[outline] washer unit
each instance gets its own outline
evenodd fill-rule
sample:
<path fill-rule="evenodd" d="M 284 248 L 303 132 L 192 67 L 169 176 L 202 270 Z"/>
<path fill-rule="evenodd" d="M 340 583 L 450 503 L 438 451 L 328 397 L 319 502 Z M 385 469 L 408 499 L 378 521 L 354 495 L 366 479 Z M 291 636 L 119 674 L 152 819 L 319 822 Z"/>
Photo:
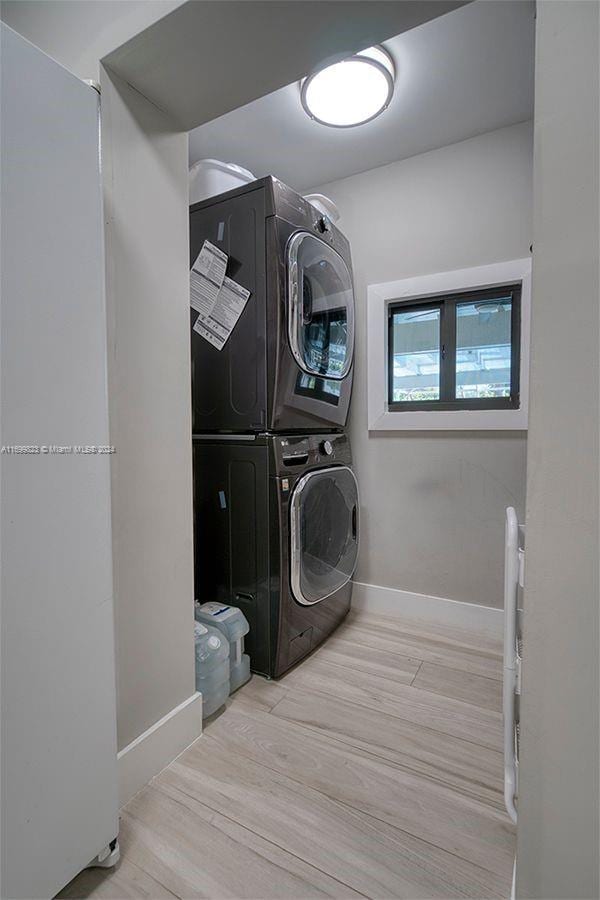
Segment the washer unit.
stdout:
<path fill-rule="evenodd" d="M 354 299 L 350 250 L 347 239 L 322 213 L 284 184 L 270 176 L 190 207 L 190 267 L 207 239 L 229 255 L 227 275 L 252 292 L 250 298 L 225 347 L 220 352 L 191 328 L 193 432 L 311 432 L 344 428 L 351 396 L 354 341 Z M 198 313 L 191 309 L 192 326 Z"/>
<path fill-rule="evenodd" d="M 195 542 L 196 594 L 240 606 L 251 626 L 246 642 L 254 672 L 277 678 L 319 644 L 335 629 L 350 609 L 351 581 L 358 553 L 358 488 L 351 466 L 351 453 L 347 436 L 339 432 L 303 435 L 194 436 L 194 466 L 196 525 Z"/>

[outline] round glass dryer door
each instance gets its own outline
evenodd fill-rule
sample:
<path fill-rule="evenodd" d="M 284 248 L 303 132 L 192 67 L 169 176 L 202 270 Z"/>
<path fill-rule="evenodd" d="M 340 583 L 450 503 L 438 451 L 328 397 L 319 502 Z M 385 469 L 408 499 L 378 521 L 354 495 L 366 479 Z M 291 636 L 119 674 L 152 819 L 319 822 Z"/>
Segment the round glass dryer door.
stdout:
<path fill-rule="evenodd" d="M 327 469 L 310 472 L 297 482 L 290 501 L 290 524 L 291 538 L 290 571 L 292 591 L 295 599 L 303 605 L 311 605 L 324 599 L 345 585 L 351 578 L 357 561 L 358 545 L 358 492 L 356 478 L 348 467 L 332 467 Z"/>
<path fill-rule="evenodd" d="M 343 379 L 348 373 L 352 364 L 354 340 L 354 300 L 352 279 L 349 269 L 342 257 L 326 243 L 308 232 L 298 232 L 292 236 L 288 244 L 288 325 L 290 346 L 296 362 L 304 372 L 330 379 Z"/>

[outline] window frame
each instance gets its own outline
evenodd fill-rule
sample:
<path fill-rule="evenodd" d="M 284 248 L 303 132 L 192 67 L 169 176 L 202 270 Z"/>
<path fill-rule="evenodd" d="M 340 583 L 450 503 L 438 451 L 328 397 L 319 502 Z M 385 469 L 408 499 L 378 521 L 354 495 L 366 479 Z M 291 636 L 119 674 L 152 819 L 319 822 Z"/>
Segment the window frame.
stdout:
<path fill-rule="evenodd" d="M 531 288 L 531 257 L 520 258 L 468 268 L 408 277 L 393 281 L 367 284 L 367 399 L 368 431 L 373 432 L 452 431 L 526 431 L 528 426 L 529 364 Z M 473 409 L 388 409 L 388 305 L 406 300 L 416 304 L 425 300 L 473 290 L 479 291 L 515 283 L 521 284 L 520 384 L 519 408 Z"/>
<path fill-rule="evenodd" d="M 520 404 L 520 364 L 521 300 L 522 286 L 520 282 L 476 290 L 470 289 L 426 298 L 394 301 L 387 305 L 388 326 L 387 339 L 387 406 L 389 411 L 445 411 L 507 409 L 518 409 Z M 488 397 L 465 399 L 455 397 L 456 385 L 456 355 L 457 307 L 473 300 L 483 301 L 496 299 L 500 293 L 511 294 L 511 355 L 510 384 L 511 392 L 509 397 Z M 439 309 L 440 356 L 439 399 L 412 401 L 393 401 L 393 321 L 395 313 L 402 311 Z"/>

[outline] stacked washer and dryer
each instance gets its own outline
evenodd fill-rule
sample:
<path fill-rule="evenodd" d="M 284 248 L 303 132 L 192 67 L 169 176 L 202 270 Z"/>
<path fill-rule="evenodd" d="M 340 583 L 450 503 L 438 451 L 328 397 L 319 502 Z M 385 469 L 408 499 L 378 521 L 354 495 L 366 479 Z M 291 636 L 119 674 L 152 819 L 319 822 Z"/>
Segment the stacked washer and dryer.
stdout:
<path fill-rule="evenodd" d="M 334 224 L 301 196 L 271 176 L 190 206 L 190 249 L 192 265 L 206 239 L 228 254 L 227 275 L 252 293 L 225 346 L 219 351 L 191 328 L 194 469 L 195 596 L 203 600 L 218 600 L 240 607 L 251 625 L 246 645 L 254 672 L 277 678 L 324 640 L 344 618 L 350 607 L 352 577 L 358 553 L 358 491 L 345 427 L 351 398 L 354 342 L 354 297 L 349 243 Z"/>

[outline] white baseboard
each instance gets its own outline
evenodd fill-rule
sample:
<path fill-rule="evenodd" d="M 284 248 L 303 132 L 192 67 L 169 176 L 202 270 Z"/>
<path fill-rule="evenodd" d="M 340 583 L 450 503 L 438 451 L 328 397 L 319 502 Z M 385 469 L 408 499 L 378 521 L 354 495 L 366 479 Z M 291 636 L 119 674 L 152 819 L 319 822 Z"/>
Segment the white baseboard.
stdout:
<path fill-rule="evenodd" d="M 386 616 L 402 616 L 427 622 L 448 625 L 477 632 L 493 638 L 502 639 L 503 629 L 503 610 L 444 598 L 419 594 L 383 586 L 357 582 L 353 582 L 352 608 Z"/>
<path fill-rule="evenodd" d="M 119 806 L 123 806 L 146 784 L 197 739 L 202 734 L 202 694 L 195 692 L 118 753 Z"/>

